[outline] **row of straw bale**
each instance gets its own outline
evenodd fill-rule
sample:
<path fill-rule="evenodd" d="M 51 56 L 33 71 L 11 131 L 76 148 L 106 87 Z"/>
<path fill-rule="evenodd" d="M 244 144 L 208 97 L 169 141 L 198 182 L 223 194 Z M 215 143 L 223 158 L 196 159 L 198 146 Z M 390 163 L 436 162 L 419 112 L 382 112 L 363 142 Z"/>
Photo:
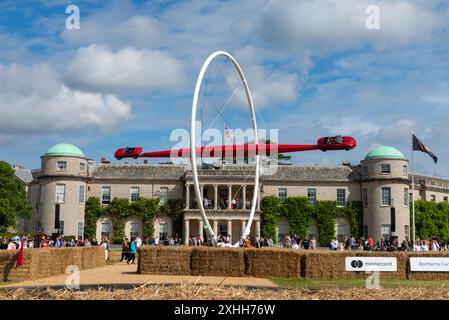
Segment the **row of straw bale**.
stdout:
<path fill-rule="evenodd" d="M 399 252 L 333 251 L 322 251 L 282 249 L 274 248 L 249 249 L 196 247 L 182 247 L 147 246 L 139 249 L 138 272 L 142 274 L 219 276 L 240 277 L 244 276 L 266 278 L 294 278 L 321 279 L 356 278 L 367 278 L 367 272 L 345 272 L 345 257 L 397 257 L 397 272 L 381 272 L 381 277 L 403 279 L 449 279 L 449 272 L 410 272 L 409 257 L 418 256 L 432 256 L 449 257 L 449 252 L 427 253 Z"/>
<path fill-rule="evenodd" d="M 1 276 L 0 281 L 18 281 L 29 280 L 57 275 L 65 273 L 67 267 L 73 265 L 82 270 L 105 266 L 104 249 L 100 247 L 78 247 L 74 248 L 58 248 L 24 249 L 23 264 L 18 268 L 16 268 L 16 262 L 19 254 L 19 250 L 4 250 L 0 251 L 0 268 Z"/>

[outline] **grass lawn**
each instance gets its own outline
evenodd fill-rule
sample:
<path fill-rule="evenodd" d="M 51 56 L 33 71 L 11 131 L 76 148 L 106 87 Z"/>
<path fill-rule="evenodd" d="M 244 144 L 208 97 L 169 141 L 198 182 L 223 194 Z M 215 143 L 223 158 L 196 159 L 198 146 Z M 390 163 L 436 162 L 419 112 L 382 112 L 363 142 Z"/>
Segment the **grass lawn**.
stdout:
<path fill-rule="evenodd" d="M 13 281 L 0 281 L 0 287 L 3 286 L 10 285 L 14 283 Z"/>
<path fill-rule="evenodd" d="M 347 288 L 358 287 L 363 288 L 366 286 L 365 279 L 338 279 L 324 280 L 302 279 L 271 278 L 271 280 L 278 285 L 284 287 L 318 288 Z M 449 288 L 449 280 L 414 280 L 392 279 L 384 279 L 380 278 L 380 287 L 391 288 L 397 288 L 404 287 L 411 288 L 426 287 L 445 288 Z"/>

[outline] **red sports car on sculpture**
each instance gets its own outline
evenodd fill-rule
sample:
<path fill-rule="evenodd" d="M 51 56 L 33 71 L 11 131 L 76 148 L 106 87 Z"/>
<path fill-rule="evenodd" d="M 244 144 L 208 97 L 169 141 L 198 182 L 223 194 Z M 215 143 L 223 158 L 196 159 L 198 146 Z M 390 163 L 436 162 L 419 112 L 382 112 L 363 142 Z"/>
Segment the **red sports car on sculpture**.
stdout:
<path fill-rule="evenodd" d="M 128 147 L 124 148 L 121 148 L 116 151 L 114 155 L 117 160 L 121 160 L 123 158 L 132 158 L 136 159 L 141 156 L 143 149 L 142 147 Z"/>
<path fill-rule="evenodd" d="M 320 138 L 316 141 L 318 146 L 322 146 L 321 150 L 324 151 L 335 149 L 343 149 L 348 150 L 352 149 L 356 147 L 356 141 L 353 137 L 337 135 L 338 136 L 328 137 L 324 137 Z"/>
<path fill-rule="evenodd" d="M 246 155 L 251 153 L 258 154 L 269 155 L 276 151 L 278 153 L 298 152 L 314 150 L 320 150 L 324 151 L 331 150 L 350 150 L 356 148 L 356 141 L 353 137 L 337 135 L 333 137 L 323 137 L 318 139 L 317 144 L 261 144 L 257 145 L 253 144 L 224 145 L 197 147 L 196 149 L 198 157 L 220 157 L 227 154 L 235 156 L 239 151 Z M 124 148 L 118 149 L 115 154 L 116 159 L 120 160 L 123 158 L 136 158 L 140 157 L 151 158 L 182 157 L 190 157 L 190 149 L 186 148 L 182 149 L 164 150 L 145 152 L 139 147 L 129 148 Z"/>

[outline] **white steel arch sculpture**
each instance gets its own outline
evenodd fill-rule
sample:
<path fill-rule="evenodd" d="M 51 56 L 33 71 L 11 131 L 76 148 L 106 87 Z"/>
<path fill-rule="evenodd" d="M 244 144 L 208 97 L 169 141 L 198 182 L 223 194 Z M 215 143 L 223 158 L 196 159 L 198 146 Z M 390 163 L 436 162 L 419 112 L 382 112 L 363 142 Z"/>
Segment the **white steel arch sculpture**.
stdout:
<path fill-rule="evenodd" d="M 231 62 L 238 74 L 242 83 L 246 96 L 251 118 L 254 134 L 254 142 L 257 151 L 258 147 L 258 133 L 254 106 L 248 83 L 240 66 L 235 58 L 227 52 L 223 51 L 216 51 L 207 58 L 203 64 L 197 79 L 193 99 L 191 115 L 190 134 L 190 161 L 192 169 L 192 175 L 195 193 L 197 200 L 198 206 L 206 232 L 208 237 L 216 237 L 216 236 L 207 218 L 203 203 L 203 196 L 201 193 L 199 184 L 197 168 L 196 141 L 196 117 L 199 95 L 204 76 L 210 63 L 218 56 L 222 56 L 226 58 Z M 259 192 L 259 164 L 260 162 L 258 153 L 256 151 L 255 160 L 255 170 L 254 189 L 248 221 L 242 235 L 244 237 L 248 236 L 250 232 L 255 213 L 256 205 Z"/>

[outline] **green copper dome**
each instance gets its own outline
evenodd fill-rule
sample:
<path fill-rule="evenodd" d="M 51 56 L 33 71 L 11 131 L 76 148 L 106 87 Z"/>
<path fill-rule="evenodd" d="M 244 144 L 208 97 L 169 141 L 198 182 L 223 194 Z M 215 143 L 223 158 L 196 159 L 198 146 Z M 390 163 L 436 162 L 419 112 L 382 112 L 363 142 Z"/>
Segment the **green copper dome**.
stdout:
<path fill-rule="evenodd" d="M 369 151 L 365 157 L 365 160 L 374 159 L 384 158 L 391 159 L 396 159 L 405 160 L 405 156 L 397 149 L 393 147 L 387 146 L 378 146 L 373 148 Z"/>
<path fill-rule="evenodd" d="M 53 146 L 48 149 L 44 156 L 61 156 L 76 157 L 85 158 L 85 156 L 83 152 L 77 147 L 71 144 L 64 143 L 60 143 Z"/>

